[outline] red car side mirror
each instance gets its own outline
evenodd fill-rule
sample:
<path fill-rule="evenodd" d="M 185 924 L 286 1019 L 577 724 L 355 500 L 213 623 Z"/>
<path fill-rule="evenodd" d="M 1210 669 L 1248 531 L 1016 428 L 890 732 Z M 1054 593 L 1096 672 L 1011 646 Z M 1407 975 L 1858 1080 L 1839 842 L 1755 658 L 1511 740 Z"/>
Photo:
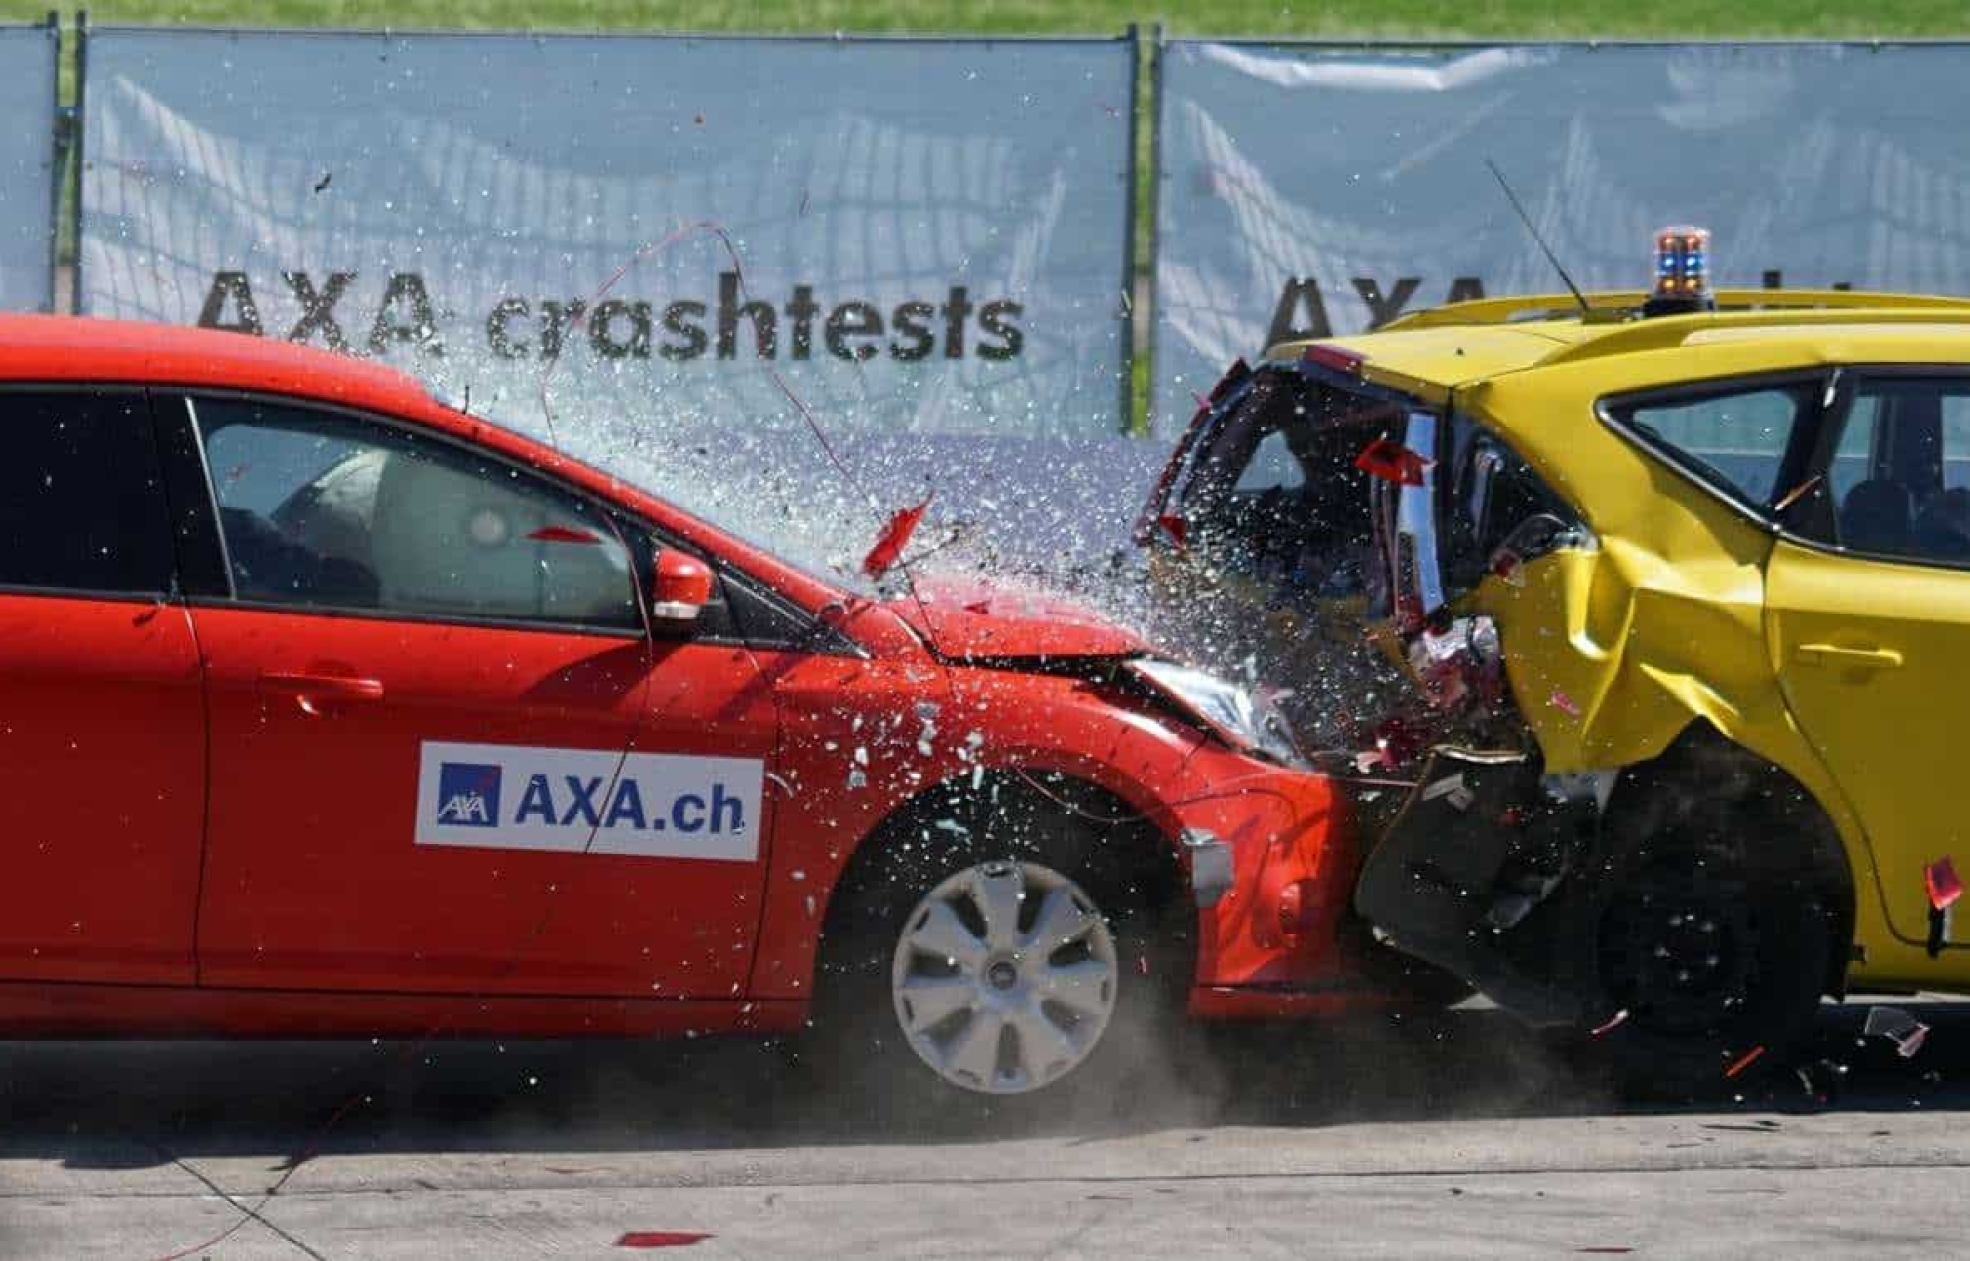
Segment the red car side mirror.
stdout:
<path fill-rule="evenodd" d="M 661 549 L 656 556 L 650 590 L 650 611 L 653 622 L 674 624 L 694 622 L 705 605 L 711 602 L 713 593 L 713 574 L 705 563 L 683 552 L 673 549 Z"/>

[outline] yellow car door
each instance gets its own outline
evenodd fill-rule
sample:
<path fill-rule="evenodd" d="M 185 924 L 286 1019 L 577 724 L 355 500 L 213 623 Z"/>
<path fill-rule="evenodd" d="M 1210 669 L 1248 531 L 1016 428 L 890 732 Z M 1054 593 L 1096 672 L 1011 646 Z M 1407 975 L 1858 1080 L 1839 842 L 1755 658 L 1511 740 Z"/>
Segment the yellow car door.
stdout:
<path fill-rule="evenodd" d="M 1857 813 L 1866 832 L 1892 932 L 1908 944 L 1924 944 L 1931 934 L 1924 865 L 1949 856 L 1970 872 L 1970 812 L 1963 803 L 1970 772 L 1959 739 L 1963 715 L 1970 714 L 1970 372 L 1911 371 L 1850 372 L 1827 432 L 1819 437 L 1813 473 L 1820 481 L 1802 488 L 1801 502 L 1819 507 L 1792 515 L 1767 564 L 1767 635 L 1786 702 Z M 1970 919 L 1965 920 L 1949 950 L 1970 950 Z M 1959 970 L 1970 956 L 1958 953 L 1932 971 Z"/>

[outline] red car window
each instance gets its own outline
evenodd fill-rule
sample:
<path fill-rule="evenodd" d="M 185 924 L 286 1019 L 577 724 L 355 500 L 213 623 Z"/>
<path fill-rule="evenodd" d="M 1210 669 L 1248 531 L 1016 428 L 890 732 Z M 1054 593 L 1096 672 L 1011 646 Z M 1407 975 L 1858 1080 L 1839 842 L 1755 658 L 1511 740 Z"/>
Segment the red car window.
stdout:
<path fill-rule="evenodd" d="M 172 564 L 165 501 L 147 408 L 141 395 L 133 392 L 0 393 L 0 432 L 5 434 L 8 455 L 0 463 L 0 586 L 110 593 L 161 594 L 171 590 Z"/>
<path fill-rule="evenodd" d="M 612 526 L 581 500 L 505 465 L 417 435 L 359 419 L 249 400 L 200 398 L 195 405 L 235 595 L 250 602 L 365 609 L 422 616 L 484 618 L 640 629 L 631 553 Z"/>

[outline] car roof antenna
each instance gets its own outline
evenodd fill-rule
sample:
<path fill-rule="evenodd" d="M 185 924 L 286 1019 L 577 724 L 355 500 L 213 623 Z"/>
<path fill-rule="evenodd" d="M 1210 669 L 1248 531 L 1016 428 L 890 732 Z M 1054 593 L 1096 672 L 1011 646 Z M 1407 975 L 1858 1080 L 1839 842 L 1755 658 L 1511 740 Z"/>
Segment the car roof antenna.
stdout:
<path fill-rule="evenodd" d="M 1496 163 L 1487 157 L 1485 162 L 1511 205 L 1533 238 L 1564 283 L 1579 307 L 1584 319 L 1590 314 L 1589 303 L 1539 232 L 1533 221 L 1522 205 Z"/>

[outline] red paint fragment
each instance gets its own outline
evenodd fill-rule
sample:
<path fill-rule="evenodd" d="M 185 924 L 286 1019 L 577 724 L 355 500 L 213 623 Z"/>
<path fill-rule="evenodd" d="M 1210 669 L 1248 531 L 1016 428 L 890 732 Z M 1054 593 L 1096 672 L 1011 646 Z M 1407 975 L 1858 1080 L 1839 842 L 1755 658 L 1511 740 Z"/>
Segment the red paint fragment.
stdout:
<path fill-rule="evenodd" d="M 1556 689 L 1550 698 L 1550 704 L 1571 718 L 1578 719 L 1582 716 L 1582 711 L 1576 702 L 1562 690 Z"/>
<path fill-rule="evenodd" d="M 616 1242 L 616 1246 L 631 1248 L 653 1248 L 690 1246 L 713 1237 L 708 1233 L 672 1231 L 636 1231 L 623 1234 Z"/>
<path fill-rule="evenodd" d="M 1764 1054 L 1766 1049 L 1763 1043 L 1755 1046 L 1734 1062 L 1726 1069 L 1725 1076 L 1729 1078 L 1735 1078 L 1757 1061 Z"/>
<path fill-rule="evenodd" d="M 532 531 L 527 537 L 530 541 L 559 543 L 592 545 L 602 543 L 601 538 L 591 532 L 566 526 L 550 525 Z"/>
<path fill-rule="evenodd" d="M 1408 765 L 1420 757 L 1428 742 L 1423 731 L 1398 717 L 1388 719 L 1377 726 L 1373 733 L 1378 764 L 1392 770 Z"/>
<path fill-rule="evenodd" d="M 920 522 L 931 500 L 927 497 L 921 504 L 896 511 L 891 517 L 863 562 L 862 570 L 870 578 L 879 578 L 895 565 Z"/>
<path fill-rule="evenodd" d="M 1924 884 L 1932 907 L 1939 911 L 1948 909 L 1962 896 L 1963 886 L 1953 867 L 1952 858 L 1945 856 L 1924 867 Z"/>
<path fill-rule="evenodd" d="M 1187 550 L 1187 523 L 1183 517 L 1175 514 L 1164 514 L 1157 517 L 1157 523 L 1179 551 Z"/>
<path fill-rule="evenodd" d="M 1355 459 L 1355 467 L 1375 477 L 1403 486 L 1422 486 L 1424 482 L 1423 471 L 1434 462 L 1390 439 L 1379 438 L 1369 444 Z"/>

